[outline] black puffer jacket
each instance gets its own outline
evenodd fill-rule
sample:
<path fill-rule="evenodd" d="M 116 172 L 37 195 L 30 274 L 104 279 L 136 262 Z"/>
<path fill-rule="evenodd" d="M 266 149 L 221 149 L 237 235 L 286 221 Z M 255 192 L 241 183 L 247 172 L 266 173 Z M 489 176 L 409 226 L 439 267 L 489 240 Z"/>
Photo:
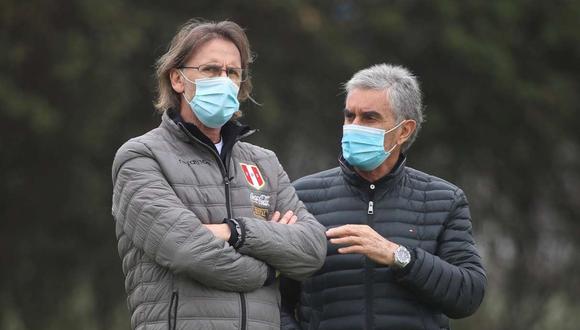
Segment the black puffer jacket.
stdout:
<path fill-rule="evenodd" d="M 409 248 L 413 255 L 412 263 L 401 271 L 377 264 L 358 254 L 338 255 L 336 245 L 329 244 L 325 264 L 315 275 L 301 284 L 284 279 L 282 290 L 284 308 L 282 329 L 297 329 L 297 325 L 290 318 L 296 306 L 301 329 L 449 329 L 449 318 L 461 318 L 473 314 L 482 302 L 486 284 L 486 275 L 472 235 L 472 228 L 467 200 L 462 190 L 443 180 L 405 166 L 405 157 L 401 156 L 398 163 L 390 174 L 373 184 L 368 183 L 342 161 L 339 167 L 302 178 L 294 183 L 300 198 L 317 220 L 328 228 L 348 224 L 366 224 L 388 239 Z"/>

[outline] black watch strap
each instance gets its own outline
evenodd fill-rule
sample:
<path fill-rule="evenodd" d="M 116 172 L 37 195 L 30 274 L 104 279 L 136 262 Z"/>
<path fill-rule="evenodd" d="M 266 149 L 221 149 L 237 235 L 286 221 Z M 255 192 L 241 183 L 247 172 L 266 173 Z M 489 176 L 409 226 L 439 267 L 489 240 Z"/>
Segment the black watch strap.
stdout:
<path fill-rule="evenodd" d="M 230 234 L 230 238 L 228 241 L 229 245 L 237 249 L 242 246 L 244 239 L 244 235 L 243 226 L 238 220 L 234 219 L 224 219 L 224 223 L 228 224 L 231 233 Z"/>

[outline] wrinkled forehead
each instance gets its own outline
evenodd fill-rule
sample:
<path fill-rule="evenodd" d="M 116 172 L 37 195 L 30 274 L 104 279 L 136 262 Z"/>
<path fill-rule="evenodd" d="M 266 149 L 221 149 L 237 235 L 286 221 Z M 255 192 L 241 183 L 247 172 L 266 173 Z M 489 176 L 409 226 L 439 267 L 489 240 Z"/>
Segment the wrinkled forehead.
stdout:
<path fill-rule="evenodd" d="M 392 113 L 387 90 L 354 88 L 348 92 L 345 101 L 345 110 L 356 113 L 372 111 L 376 112 L 387 118 L 392 117 Z"/>
<path fill-rule="evenodd" d="M 187 62 L 188 63 L 202 64 L 209 63 L 218 63 L 222 64 L 225 62 L 229 65 L 234 65 L 237 67 L 241 67 L 242 63 L 241 54 L 234 42 L 224 37 L 218 36 L 214 36 L 205 40 L 204 40 L 198 45 L 191 49 Z"/>

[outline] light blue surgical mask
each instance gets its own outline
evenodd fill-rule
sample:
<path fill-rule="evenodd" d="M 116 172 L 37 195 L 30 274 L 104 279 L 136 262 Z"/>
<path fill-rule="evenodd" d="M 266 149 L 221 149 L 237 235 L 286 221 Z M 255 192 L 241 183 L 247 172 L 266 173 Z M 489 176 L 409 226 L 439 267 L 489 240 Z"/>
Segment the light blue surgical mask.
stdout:
<path fill-rule="evenodd" d="M 351 165 L 365 171 L 370 171 L 375 169 L 385 161 L 390 155 L 397 145 L 396 143 L 389 151 L 384 151 L 384 136 L 398 128 L 404 121 L 401 121 L 399 124 L 387 131 L 380 129 L 352 124 L 343 126 L 342 150 L 344 159 Z"/>
<path fill-rule="evenodd" d="M 185 80 L 196 85 L 195 95 L 191 100 L 187 100 L 184 92 L 183 94 L 185 99 L 196 116 L 205 126 L 212 128 L 219 128 L 229 121 L 235 112 L 239 111 L 239 102 L 237 98 L 239 88 L 229 77 L 219 77 L 196 79 L 194 83 L 184 75 L 183 72 L 179 71 Z"/>

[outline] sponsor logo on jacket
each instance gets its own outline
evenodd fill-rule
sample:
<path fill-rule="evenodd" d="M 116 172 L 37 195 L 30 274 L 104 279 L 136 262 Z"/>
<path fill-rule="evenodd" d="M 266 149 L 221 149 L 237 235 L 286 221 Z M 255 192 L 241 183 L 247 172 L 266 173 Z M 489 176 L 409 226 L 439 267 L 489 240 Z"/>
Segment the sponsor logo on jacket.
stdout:
<path fill-rule="evenodd" d="M 179 163 L 187 165 L 211 165 L 211 163 L 207 160 L 203 159 L 185 160 L 179 159 Z"/>
<path fill-rule="evenodd" d="M 266 220 L 268 219 L 270 203 L 270 196 L 268 195 L 250 192 L 250 200 L 252 204 L 253 208 L 253 213 L 256 217 L 260 217 Z"/>

